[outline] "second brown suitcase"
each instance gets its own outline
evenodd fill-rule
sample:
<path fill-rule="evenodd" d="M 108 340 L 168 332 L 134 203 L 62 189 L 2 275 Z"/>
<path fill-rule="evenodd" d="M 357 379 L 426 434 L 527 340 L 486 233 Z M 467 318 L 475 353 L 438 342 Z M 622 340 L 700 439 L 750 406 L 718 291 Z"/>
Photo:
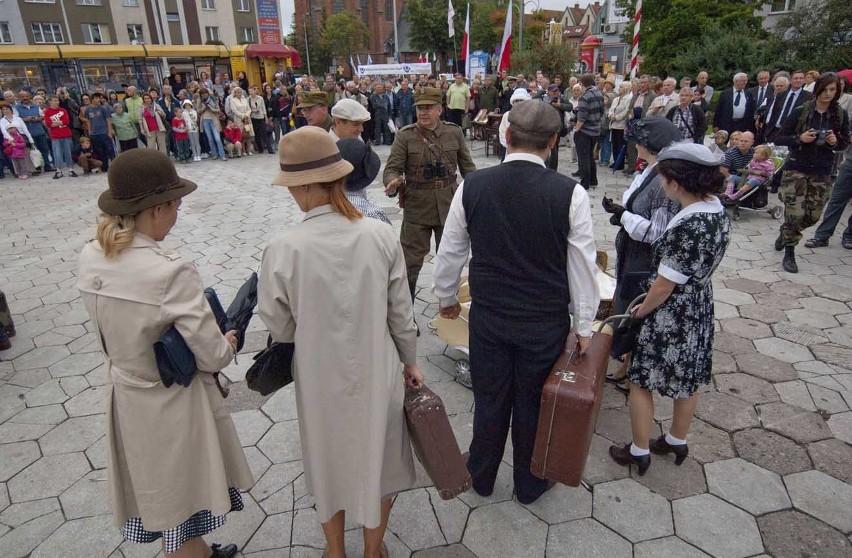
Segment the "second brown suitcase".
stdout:
<path fill-rule="evenodd" d="M 404 407 L 412 444 L 416 455 L 429 476 L 442 499 L 449 500 L 470 489 L 472 480 L 450 424 L 442 399 L 426 386 L 418 388 L 406 388 Z"/>
<path fill-rule="evenodd" d="M 576 343 L 576 336 L 572 330 L 565 345 L 572 348 L 562 353 L 553 368 L 545 384 L 542 394 L 539 420 L 531 464 L 531 472 L 538 477 L 573 486 L 580 485 L 602 399 L 603 386 L 612 339 L 607 325 L 602 332 L 593 333 L 589 350 L 582 357 L 572 351 Z"/>

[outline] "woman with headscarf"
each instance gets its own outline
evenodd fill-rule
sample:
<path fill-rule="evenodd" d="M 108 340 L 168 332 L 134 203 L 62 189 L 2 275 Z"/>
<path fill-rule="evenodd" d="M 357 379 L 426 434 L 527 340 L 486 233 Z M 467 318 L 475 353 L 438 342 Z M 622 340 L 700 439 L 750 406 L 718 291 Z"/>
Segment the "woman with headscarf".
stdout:
<path fill-rule="evenodd" d="M 613 300 L 613 314 L 623 314 L 632 300 L 643 292 L 645 281 L 652 272 L 653 243 L 660 237 L 671 219 L 680 209 L 676 202 L 668 198 L 663 188 L 663 180 L 656 167 L 657 156 L 665 148 L 681 139 L 677 128 L 667 119 L 660 117 L 648 117 L 631 124 L 626 136 L 627 140 L 636 142 L 638 155 L 649 163 L 642 173 L 636 176 L 630 186 L 623 195 L 621 204 L 614 203 L 611 199 L 604 197 L 602 204 L 605 211 L 611 214 L 610 223 L 620 227 L 615 240 L 616 260 L 616 287 Z M 607 380 L 615 383 L 620 391 L 627 393 L 626 375 L 630 357 L 628 353 L 623 359 L 624 363 L 617 373 L 607 376 Z"/>
<path fill-rule="evenodd" d="M 347 199 L 366 217 L 376 219 L 391 225 L 390 221 L 385 212 L 367 198 L 366 188 L 375 180 L 382 165 L 379 156 L 372 151 L 371 147 L 359 138 L 345 138 L 337 141 L 337 146 L 344 160 L 348 161 L 353 167 L 353 172 L 347 177 L 345 192 Z"/>
<path fill-rule="evenodd" d="M 233 361 L 237 344 L 236 331 L 222 333 L 203 293 L 203 281 L 194 264 L 160 245 L 176 223 L 182 198 L 196 189 L 196 184 L 178 176 L 169 156 L 156 150 L 134 149 L 120 154 L 109 168 L 108 189 L 99 196 L 98 206 L 101 210 L 95 241 L 88 242 L 81 252 L 77 284 L 106 364 L 107 391 L 106 406 L 109 495 L 114 524 L 127 542 L 150 543 L 161 538 L 166 558 L 231 558 L 238 552 L 235 545 L 209 547 L 202 537 L 224 524 L 226 513 L 244 509 L 240 492 L 250 489 L 254 483 L 234 425 L 213 375 Z M 194 355 L 198 369 L 188 386 L 163 384 L 152 345 L 174 325 Z"/>
<path fill-rule="evenodd" d="M 387 550 L 382 542 L 395 493 L 410 489 L 416 480 L 403 409 L 404 386 L 419 387 L 424 379 L 416 361 L 417 344 L 405 263 L 399 238 L 392 228 L 373 219 L 365 219 L 344 195 L 346 179 L 354 167 L 343 159 L 331 136 L 320 127 L 308 126 L 283 136 L 279 150 L 280 171 L 272 184 L 286 186 L 305 215 L 304 221 L 273 238 L 264 251 L 260 274 L 258 313 L 275 341 L 295 343 L 294 368 L 296 403 L 307 489 L 314 496 L 318 517 L 327 541 L 326 557 L 344 558 L 344 527 L 347 522 L 363 525 L 365 558 L 388 557 Z"/>

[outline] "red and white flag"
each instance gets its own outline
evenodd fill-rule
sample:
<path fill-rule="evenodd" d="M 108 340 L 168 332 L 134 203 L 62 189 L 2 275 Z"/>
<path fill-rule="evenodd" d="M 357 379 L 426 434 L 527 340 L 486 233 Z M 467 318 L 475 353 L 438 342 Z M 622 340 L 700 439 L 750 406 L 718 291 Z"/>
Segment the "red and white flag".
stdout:
<path fill-rule="evenodd" d="M 508 70 L 510 65 L 512 29 L 512 16 L 513 2 L 509 2 L 507 11 L 507 15 L 501 44 L 500 55 L 498 66 L 498 72 L 504 69 Z"/>
<path fill-rule="evenodd" d="M 470 5 L 468 2 L 467 9 L 467 13 L 465 23 L 465 27 L 460 58 L 465 61 L 465 76 L 471 79 L 470 72 L 470 47 L 469 43 L 470 23 Z"/>

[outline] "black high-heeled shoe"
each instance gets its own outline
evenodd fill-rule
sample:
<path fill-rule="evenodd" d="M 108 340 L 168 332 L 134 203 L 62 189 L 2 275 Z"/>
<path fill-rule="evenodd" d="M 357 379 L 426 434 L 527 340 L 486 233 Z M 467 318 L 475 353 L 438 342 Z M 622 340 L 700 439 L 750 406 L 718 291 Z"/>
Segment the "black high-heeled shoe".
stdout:
<path fill-rule="evenodd" d="M 675 465 L 680 466 L 689 454 L 688 446 L 687 444 L 679 445 L 672 445 L 667 442 L 664 434 L 657 439 L 650 441 L 649 446 L 650 449 L 653 453 L 663 455 L 670 453 L 675 453 Z"/>
<path fill-rule="evenodd" d="M 215 543 L 211 545 L 212 553 L 211 558 L 231 558 L 236 555 L 238 551 L 238 547 L 234 544 L 230 544 L 226 546 L 222 547 L 221 545 Z"/>
<path fill-rule="evenodd" d="M 637 467 L 639 476 L 644 476 L 651 463 L 651 455 L 635 456 L 631 454 L 630 449 L 631 444 L 629 443 L 622 447 L 614 445 L 610 446 L 609 453 L 614 461 L 622 465 L 633 465 Z"/>

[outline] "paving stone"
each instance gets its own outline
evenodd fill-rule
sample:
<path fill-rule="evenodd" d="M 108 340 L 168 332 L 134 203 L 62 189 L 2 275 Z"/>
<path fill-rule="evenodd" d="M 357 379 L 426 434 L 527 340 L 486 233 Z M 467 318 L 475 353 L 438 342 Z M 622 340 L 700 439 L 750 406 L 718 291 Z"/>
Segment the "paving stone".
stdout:
<path fill-rule="evenodd" d="M 0 546 L 3 550 L 4 555 L 17 558 L 27 556 L 52 533 L 63 524 L 64 520 L 61 510 L 56 510 L 40 516 L 8 532 L 0 538 Z M 64 552 L 56 555 L 65 556 Z"/>
<path fill-rule="evenodd" d="M 294 384 L 290 384 L 274 393 L 260 409 L 275 423 L 295 420 L 298 418 L 296 409 L 295 396 L 295 388 Z"/>
<path fill-rule="evenodd" d="M 311 508 L 306 509 L 295 510 L 293 514 L 293 524 L 291 545 L 295 547 L 310 547 L 318 549 L 324 549 L 326 545 L 326 540 L 322 530 L 321 525 L 315 510 Z M 391 514 L 393 517 L 393 510 Z"/>
<path fill-rule="evenodd" d="M 836 345 L 828 344 L 815 346 L 812 349 L 814 356 L 819 360 L 832 365 L 844 367 L 849 367 L 852 360 L 852 348 L 848 348 Z"/>
<path fill-rule="evenodd" d="M 31 441 L 25 441 L 17 443 L 5 443 L 0 446 L 0 481 L 6 481 L 10 479 L 22 470 L 40 458 L 40 453 L 38 443 Z"/>
<path fill-rule="evenodd" d="M 739 313 L 736 306 L 724 302 L 714 301 L 714 318 L 718 320 L 723 320 L 731 318 L 739 318 Z"/>
<path fill-rule="evenodd" d="M 533 503 L 524 506 L 530 511 L 549 525 L 553 525 L 564 522 L 592 516 L 592 494 L 582 486 L 574 487 L 557 484 Z"/>
<path fill-rule="evenodd" d="M 391 531 L 395 533 L 406 546 L 413 551 L 420 550 L 442 545 L 447 543 L 442 532 L 436 516 L 432 512 L 429 493 L 424 489 L 418 489 L 400 494 L 396 497 L 388 526 Z"/>
<path fill-rule="evenodd" d="M 243 548 L 258 529 L 266 516 L 249 493 L 242 493 L 244 508 L 241 512 L 229 514 L 228 519 L 224 525 L 215 531 L 216 540 L 224 541 L 235 544 L 240 548 Z"/>
<path fill-rule="evenodd" d="M 835 437 L 846 442 L 847 443 L 852 444 L 852 411 L 838 414 L 836 414 L 830 417 L 827 422 L 828 426 L 831 430 Z"/>
<path fill-rule="evenodd" d="M 17 423 L 9 421 L 4 424 L 0 425 L 0 444 L 12 443 L 25 441 L 36 440 L 54 428 L 54 425 L 36 424 Z"/>
<path fill-rule="evenodd" d="M 715 288 L 713 292 L 715 300 L 735 306 L 750 304 L 756 302 L 750 294 L 740 291 L 728 288 Z"/>
<path fill-rule="evenodd" d="M 770 383 L 762 379 L 746 374 L 739 373 L 735 374 L 727 374 L 715 376 L 715 380 L 718 391 L 724 393 L 734 396 L 754 404 L 767 403 L 779 400 L 779 395 Z"/>
<path fill-rule="evenodd" d="M 809 411 L 815 411 L 817 410 L 807 385 L 804 381 L 798 380 L 774 384 L 775 389 L 783 402 L 792 405 L 796 406 Z"/>
<path fill-rule="evenodd" d="M 550 558 L 573 558 L 581 556 L 585 558 L 631 558 L 633 553 L 629 542 L 593 519 L 582 519 L 550 527 L 547 539 L 547 551 L 546 556 Z M 504 554 L 496 554 L 493 556 L 509 556 Z"/>
<path fill-rule="evenodd" d="M 757 426 L 757 416 L 752 405 L 738 398 L 722 393 L 711 392 L 700 396 L 696 411 L 696 416 L 708 423 L 729 432 Z"/>
<path fill-rule="evenodd" d="M 632 440 L 629 413 L 623 408 L 621 409 L 604 409 L 600 411 L 596 425 L 595 433 L 606 438 L 614 443 L 622 445 Z"/>
<path fill-rule="evenodd" d="M 814 292 L 808 286 L 787 281 L 781 281 L 774 283 L 769 287 L 771 291 L 777 294 L 791 297 L 796 299 L 800 299 L 811 296 Z"/>
<path fill-rule="evenodd" d="M 98 470 L 90 473 L 78 481 L 59 496 L 67 520 L 100 515 L 105 515 L 110 513 L 108 493 L 108 485 L 107 474 L 105 470 Z"/>
<path fill-rule="evenodd" d="M 13 504 L 6 509 L 0 516 L 0 523 L 13 527 L 18 527 L 34 519 L 48 514 L 54 511 L 61 511 L 61 507 L 57 498 L 47 498 L 40 500 Z"/>
<path fill-rule="evenodd" d="M 782 476 L 796 472 L 800 472 L 811 468 L 811 462 L 803 448 L 791 440 L 775 433 L 761 428 L 755 428 L 734 433 L 733 438 L 734 445 L 740 457 L 763 468 L 774 472 Z"/>
<path fill-rule="evenodd" d="M 738 371 L 736 362 L 733 356 L 726 353 L 718 352 L 714 352 L 712 363 L 712 371 L 713 375 L 720 374 L 734 373 Z"/>
<path fill-rule="evenodd" d="M 441 499 L 436 490 L 432 486 L 426 489 L 429 495 L 431 505 L 438 520 L 440 527 L 445 539 L 449 543 L 456 543 L 461 542 L 468 520 L 471 509 L 461 500 L 457 498 L 446 500 Z M 538 500 L 544 500 L 549 495 L 545 495 Z M 591 511 L 589 504 L 588 512 L 590 515 Z M 551 492 L 557 490 L 556 486 Z"/>
<path fill-rule="evenodd" d="M 70 356 L 49 366 L 49 371 L 54 378 L 58 378 L 86 374 L 104 362 L 104 357 L 98 353 L 79 353 Z"/>
<path fill-rule="evenodd" d="M 89 417 L 70 418 L 39 439 L 39 444 L 45 456 L 84 451 L 92 444 L 103 436 L 106 431 L 106 420 L 104 415 L 97 415 Z"/>
<path fill-rule="evenodd" d="M 245 554 L 249 554 L 253 552 L 275 549 L 286 549 L 290 543 L 293 516 L 291 512 L 266 516 L 263 522 L 242 550 Z"/>
<path fill-rule="evenodd" d="M 808 382 L 808 389 L 811 395 L 817 409 L 823 412 L 830 414 L 844 413 L 849 411 L 849 406 L 845 403 L 843 398 L 837 391 Z"/>
<path fill-rule="evenodd" d="M 279 463 L 300 460 L 302 455 L 300 442 L 298 421 L 289 421 L 281 423 L 274 424 L 266 433 L 256 446 L 274 463 Z"/>
<path fill-rule="evenodd" d="M 14 366 L 17 371 L 47 368 L 69 356 L 71 352 L 64 346 L 52 346 L 34 349 L 14 359 Z M 18 342 L 17 337 L 13 345 Z"/>
<path fill-rule="evenodd" d="M 486 497 L 478 495 L 473 489 L 459 495 L 459 499 L 470 507 L 476 509 L 491 504 L 512 500 L 514 483 L 512 475 L 512 471 L 509 467 L 501 466 L 498 472 L 493 489 L 492 495 Z"/>
<path fill-rule="evenodd" d="M 787 437 L 799 443 L 807 443 L 829 438 L 832 434 L 825 422 L 819 414 L 806 411 L 794 406 L 783 403 L 769 403 L 758 407 L 762 425 L 767 429 Z"/>
<path fill-rule="evenodd" d="M 714 352 L 723 353 L 734 355 L 751 353 L 755 352 L 755 347 L 753 342 L 749 339 L 739 337 L 724 331 L 715 333 L 713 346 Z"/>
<path fill-rule="evenodd" d="M 807 471 L 783 477 L 793 504 L 797 508 L 822 521 L 846 534 L 852 534 L 852 486 L 819 471 Z"/>
<path fill-rule="evenodd" d="M 830 314 L 817 310 L 812 310 L 806 306 L 802 309 L 794 309 L 785 311 L 790 321 L 795 324 L 799 324 L 821 329 L 836 327 L 838 324 L 837 320 Z"/>
<path fill-rule="evenodd" d="M 11 503 L 5 483 L 0 483 L 0 512 L 4 511 Z"/>
<path fill-rule="evenodd" d="M 752 516 L 714 496 L 708 494 L 704 494 L 676 501 L 672 503 L 675 527 L 679 537 L 716 558 L 736 558 L 752 556 L 764 550 L 755 520 Z"/>
<path fill-rule="evenodd" d="M 250 492 L 255 499 L 267 514 L 287 512 L 293 510 L 293 489 L 292 484 L 303 472 L 303 467 L 300 461 L 276 464 L 269 467 L 264 475 L 258 479 Z"/>
<path fill-rule="evenodd" d="M 448 546 L 440 547 L 416 552 L 412 554 L 412 558 L 475 558 L 474 554 L 464 546 L 460 544 L 454 544 Z"/>
<path fill-rule="evenodd" d="M 260 410 L 248 410 L 233 413 L 232 412 L 231 417 L 234 423 L 241 442 L 244 447 L 256 445 L 273 424 Z"/>
<path fill-rule="evenodd" d="M 62 389 L 69 397 L 73 398 L 90 387 L 84 376 L 67 376 L 60 379 L 59 384 Z M 75 405 L 81 406 L 79 402 L 75 402 Z"/>
<path fill-rule="evenodd" d="M 780 476 L 775 473 L 739 458 L 729 460 L 712 463 L 705 466 L 708 488 L 711 493 L 745 510 L 754 515 L 761 515 L 769 512 L 782 510 L 792 506 Z"/>
<path fill-rule="evenodd" d="M 773 337 L 765 339 L 759 339 L 754 342 L 755 346 L 759 352 L 785 362 L 791 363 L 812 360 L 813 356 L 807 347 L 778 338 Z"/>
<path fill-rule="evenodd" d="M 122 534 L 114 527 L 110 514 L 67 521 L 38 546 L 32 554 L 30 558 L 52 558 L 59 555 L 69 558 L 89 558 L 94 555 L 106 556 L 119 547 L 123 540 Z"/>
<path fill-rule="evenodd" d="M 243 451 L 254 479 L 258 479 L 262 477 L 272 464 L 256 447 L 252 446 L 252 447 L 243 448 Z"/>
<path fill-rule="evenodd" d="M 698 419 L 693 419 L 688 440 L 689 446 L 689 455 L 699 463 L 703 464 L 734 457 L 734 453 L 729 434 Z M 668 431 L 668 423 L 664 425 L 663 431 Z"/>
<path fill-rule="evenodd" d="M 47 369 L 35 369 L 31 370 L 27 370 L 16 373 L 9 377 L 7 381 L 11 385 L 29 388 L 34 388 L 43 383 L 51 379 L 51 377 Z M 9 365 L 11 368 L 11 361 Z"/>
<path fill-rule="evenodd" d="M 106 409 L 105 401 L 110 389 L 107 385 L 88 388 L 64 403 L 64 406 L 69 415 L 73 417 L 79 417 L 103 413 Z M 85 381 L 82 377 L 78 377 L 82 380 Z"/>
<path fill-rule="evenodd" d="M 656 493 L 663 495 L 668 499 L 672 500 L 706 492 L 707 489 L 703 470 L 700 464 L 693 459 L 688 458 L 679 466 L 675 466 L 673 455 L 663 456 L 653 455 L 652 464 L 644 476 L 639 476 L 635 468 L 631 467 L 631 475 L 633 479 Z"/>
<path fill-rule="evenodd" d="M 690 545 L 677 537 L 672 536 L 660 539 L 644 542 L 634 545 L 634 558 L 709 558 L 709 556 L 695 547 Z"/>
<path fill-rule="evenodd" d="M 768 325 L 756 320 L 736 317 L 738 318 L 723 319 L 719 322 L 723 331 L 748 339 L 758 339 L 766 337 L 770 337 L 774 334 Z"/>
<path fill-rule="evenodd" d="M 593 517 L 600 522 L 634 543 L 674 534 L 670 505 L 666 499 L 654 493 L 631 479 L 624 479 L 595 486 Z"/>
<path fill-rule="evenodd" d="M 776 558 L 831 557 L 840 557 L 852 555 L 852 544 L 840 533 L 824 523 L 795 510 L 787 510 L 766 515 L 757 519 L 758 525 L 762 533 L 767 552 Z"/>
<path fill-rule="evenodd" d="M 726 279 L 724 282 L 727 288 L 750 294 L 769 292 L 769 289 L 764 282 L 749 279 L 739 278 L 732 279 Z"/>
<path fill-rule="evenodd" d="M 829 439 L 809 444 L 807 447 L 808 453 L 813 462 L 815 468 L 840 480 L 848 484 L 852 484 L 852 467 L 849 466 L 852 461 L 852 446 L 836 439 Z"/>
<path fill-rule="evenodd" d="M 23 400 L 27 407 L 34 407 L 46 405 L 59 404 L 64 403 L 69 398 L 60 385 L 59 380 L 51 380 L 41 384 L 27 392 Z"/>
<path fill-rule="evenodd" d="M 772 330 L 775 336 L 788 341 L 802 345 L 809 346 L 828 342 L 828 338 L 821 334 L 821 330 L 814 328 L 804 327 L 799 324 L 794 324 L 782 322 L 772 324 Z"/>
<path fill-rule="evenodd" d="M 741 317 L 756 320 L 767 324 L 771 324 L 788 320 L 786 315 L 782 309 L 775 308 L 768 306 L 764 303 L 758 303 L 739 306 L 738 310 Z"/>
<path fill-rule="evenodd" d="M 471 513 L 462 543 L 477 556 L 510 556 L 519 558 L 540 556 L 544 554 L 548 531 L 547 525 L 517 503 L 512 501 L 477 508 Z"/>
<path fill-rule="evenodd" d="M 90 471 L 90 467 L 88 461 L 82 453 L 71 453 L 59 455 L 42 457 L 11 479 L 7 484 L 12 502 L 19 502 L 35 500 L 59 495 Z"/>
<path fill-rule="evenodd" d="M 760 353 L 751 353 L 753 354 L 736 355 L 735 358 L 739 371 L 761 378 L 770 382 L 779 382 L 796 380 L 798 377 L 794 368 L 790 364 Z"/>
<path fill-rule="evenodd" d="M 107 458 L 108 449 L 107 438 L 104 436 L 94 443 L 84 452 L 93 469 L 105 469 L 108 464 L 108 456 Z"/>

